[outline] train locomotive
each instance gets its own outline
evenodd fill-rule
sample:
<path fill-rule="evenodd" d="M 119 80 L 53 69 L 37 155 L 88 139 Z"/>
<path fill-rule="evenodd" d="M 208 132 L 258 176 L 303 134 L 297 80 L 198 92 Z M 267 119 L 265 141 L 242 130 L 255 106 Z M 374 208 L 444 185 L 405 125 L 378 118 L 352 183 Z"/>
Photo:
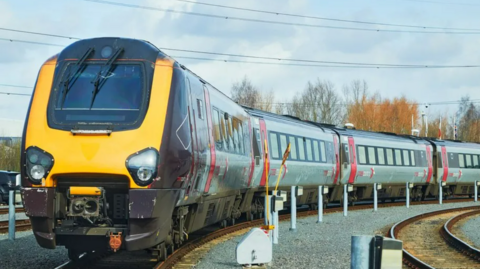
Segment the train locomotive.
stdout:
<path fill-rule="evenodd" d="M 475 181 L 480 171 L 479 161 L 480 147 L 475 144 L 362 131 L 301 120 L 292 116 L 278 115 L 239 105 L 201 78 L 147 41 L 113 37 L 80 40 L 70 45 L 44 63 L 40 69 L 26 117 L 22 143 L 22 200 L 38 244 L 45 248 L 67 247 L 70 259 L 76 260 L 84 252 L 114 250 L 149 250 L 160 260 L 188 238 L 188 234 L 215 223 L 226 225 L 245 215 L 248 220 L 263 215 L 267 172 L 272 178 L 280 177 L 279 189 L 289 192 L 291 186 L 303 186 L 303 195 L 296 198 L 298 204 L 316 206 L 318 185 L 330 188 L 324 203 L 343 201 L 344 185 L 352 186 L 347 196 L 350 203 L 371 198 L 373 183 L 381 183 L 380 199 L 404 198 L 407 181 L 413 185 L 412 198 L 417 199 L 438 195 L 439 185 L 445 195 L 472 194 Z M 282 155 L 289 143 L 292 150 L 279 176 Z M 267 141 L 268 155 L 264 155 L 263 141 Z M 274 188 L 276 181 L 270 180 L 269 186 Z"/>

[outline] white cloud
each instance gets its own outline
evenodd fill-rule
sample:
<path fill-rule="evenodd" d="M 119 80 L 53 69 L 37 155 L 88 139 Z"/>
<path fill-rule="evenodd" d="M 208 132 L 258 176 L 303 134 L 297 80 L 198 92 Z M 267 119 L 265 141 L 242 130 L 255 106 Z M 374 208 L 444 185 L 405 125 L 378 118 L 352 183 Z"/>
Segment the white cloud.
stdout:
<path fill-rule="evenodd" d="M 42 2 L 27 0 L 20 2 L 0 2 L 0 27 L 80 37 L 117 36 L 148 40 L 159 47 L 166 47 L 237 54 L 350 62 L 455 64 L 480 63 L 478 48 L 480 37 L 476 36 L 403 34 L 335 30 L 245 22 L 138 9 L 79 1 L 56 1 Z M 366 79 L 372 91 L 379 91 L 383 96 L 390 97 L 404 94 L 410 99 L 429 102 L 459 99 L 468 93 L 474 99 L 480 99 L 478 69 L 404 70 L 301 67 L 214 62 L 179 59 L 180 62 L 228 95 L 232 84 L 246 75 L 264 91 L 273 90 L 281 101 L 285 101 L 304 89 L 307 82 L 318 78 L 331 80 L 339 89 L 354 79 Z M 275 0 L 257 1 L 212 1 L 219 4 L 310 15 L 348 19 L 450 27 L 473 27 L 476 23 L 478 10 L 472 7 L 448 7 L 401 1 L 388 1 L 362 2 L 350 0 L 326 1 L 284 0 L 281 5 Z M 59 52 L 62 48 L 0 41 L 0 83 L 33 86 L 41 64 L 51 56 Z M 294 18 L 209 7 L 171 0 L 166 1 L 144 0 L 134 2 L 139 5 L 257 19 L 328 25 L 363 27 L 371 26 Z M 29 97 L 0 95 L 0 118 L 23 120 L 29 103 Z M 0 31 L 0 38 L 10 38 L 60 44 L 70 44 L 70 40 Z M 223 59 L 228 57 L 213 56 L 167 51 L 168 54 Z M 0 91 L 31 93 L 30 89 L 0 87 Z M 262 61 L 251 59 L 240 59 L 250 61 Z M 449 9 L 456 12 L 444 12 Z"/>

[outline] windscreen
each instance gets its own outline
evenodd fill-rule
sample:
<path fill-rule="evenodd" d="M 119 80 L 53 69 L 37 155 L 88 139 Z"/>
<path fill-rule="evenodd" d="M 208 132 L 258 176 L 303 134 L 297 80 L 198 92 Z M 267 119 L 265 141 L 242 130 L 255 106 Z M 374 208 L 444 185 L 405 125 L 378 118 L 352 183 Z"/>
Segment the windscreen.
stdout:
<path fill-rule="evenodd" d="M 54 114 L 57 123 L 73 124 L 78 123 L 82 124 L 95 123 L 127 124 L 135 121 L 139 118 L 145 91 L 145 81 L 143 69 L 141 64 L 113 64 L 109 66 L 102 64 L 85 64 L 78 66 L 72 62 L 67 65 L 60 81 L 59 89 L 56 94 L 56 98 Z"/>

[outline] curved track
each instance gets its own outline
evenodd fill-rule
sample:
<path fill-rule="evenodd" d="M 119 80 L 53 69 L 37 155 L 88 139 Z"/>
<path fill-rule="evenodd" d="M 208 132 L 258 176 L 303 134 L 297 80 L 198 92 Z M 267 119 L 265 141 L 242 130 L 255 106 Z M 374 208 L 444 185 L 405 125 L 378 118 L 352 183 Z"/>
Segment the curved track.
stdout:
<path fill-rule="evenodd" d="M 447 243 L 468 257 L 477 261 L 480 261 L 480 250 L 474 247 L 468 243 L 464 241 L 458 237 L 453 233 L 453 228 L 460 220 L 476 215 L 480 215 L 480 210 L 472 211 L 458 215 L 448 220 L 441 229 L 440 233 Z"/>
<path fill-rule="evenodd" d="M 403 261 L 408 267 L 420 269 L 429 268 L 480 268 L 480 263 L 463 254 L 450 246 L 449 244 L 458 243 L 451 235 L 453 236 L 449 230 L 455 222 L 449 222 L 458 217 L 457 221 L 471 214 L 480 214 L 480 206 L 471 206 L 469 207 L 441 210 L 422 214 L 404 220 L 394 225 L 390 230 L 390 237 L 403 241 Z M 445 238 L 449 238 L 450 242 Z"/>
<path fill-rule="evenodd" d="M 212 233 L 188 242 L 169 256 L 166 261 L 161 262 L 154 267 L 156 269 L 168 269 L 183 265 L 188 266 L 192 265 L 190 260 L 182 261 L 185 256 L 194 250 L 199 248 L 216 239 L 224 236 L 228 236 L 238 231 L 263 225 L 263 219 L 259 219 L 253 221 L 245 222 L 218 230 Z M 297 218 L 310 216 L 319 214 L 317 210 L 311 211 L 297 212 Z M 368 209 L 372 209 L 372 204 L 366 205 L 357 205 L 349 208 L 349 211 Z M 397 202 L 393 203 L 379 204 L 378 208 L 384 207 L 405 206 L 405 202 Z M 333 208 L 324 209 L 324 214 L 342 212 L 344 208 L 340 207 L 335 207 Z M 411 205 L 431 204 L 439 202 L 435 200 L 433 201 L 429 201 L 411 202 Z M 449 200 L 443 202 L 445 203 L 450 203 L 470 201 L 472 199 L 460 199 L 458 200 Z M 279 221 L 290 220 L 290 214 L 279 215 Z M 480 208 L 479 206 L 474 208 Z"/>

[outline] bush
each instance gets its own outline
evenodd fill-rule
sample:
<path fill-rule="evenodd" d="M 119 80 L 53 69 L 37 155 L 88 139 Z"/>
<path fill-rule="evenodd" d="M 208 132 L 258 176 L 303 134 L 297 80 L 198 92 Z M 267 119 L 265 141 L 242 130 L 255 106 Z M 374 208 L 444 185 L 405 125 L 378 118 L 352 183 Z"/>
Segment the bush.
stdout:
<path fill-rule="evenodd" d="M 21 144 L 20 140 L 12 143 L 0 142 L 0 170 L 9 170 L 13 171 L 20 172 L 20 161 L 21 163 L 20 157 L 21 149 L 20 151 Z"/>

